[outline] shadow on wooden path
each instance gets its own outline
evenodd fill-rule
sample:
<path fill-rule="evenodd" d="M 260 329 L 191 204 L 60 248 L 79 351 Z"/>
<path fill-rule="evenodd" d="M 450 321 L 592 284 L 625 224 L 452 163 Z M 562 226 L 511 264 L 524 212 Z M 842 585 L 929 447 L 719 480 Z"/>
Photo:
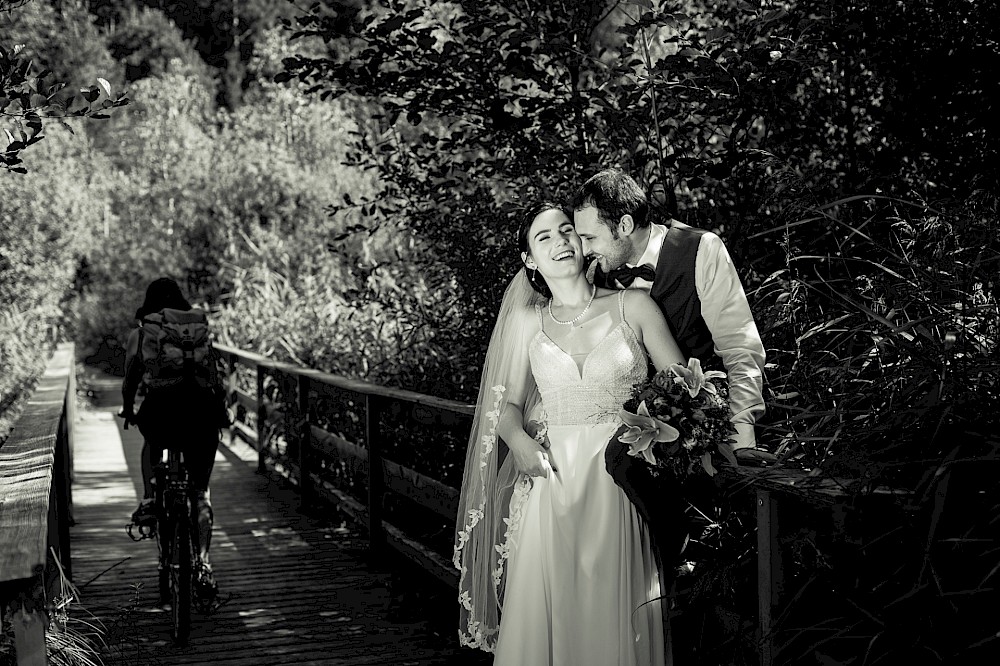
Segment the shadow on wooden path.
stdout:
<path fill-rule="evenodd" d="M 108 628 L 106 664 L 217 664 L 265 666 L 275 664 L 392 665 L 488 664 L 490 655 L 457 647 L 457 608 L 453 592 L 430 580 L 416 582 L 411 572 L 374 569 L 366 560 L 365 536 L 342 524 L 331 508 L 310 517 L 299 512 L 297 495 L 278 478 L 255 474 L 256 453 L 239 445 L 220 447 L 211 483 L 215 518 L 212 555 L 220 594 L 229 600 L 210 617 L 194 613 L 190 645 L 179 649 L 170 642 L 168 613 L 156 607 L 156 547 L 153 540 L 132 543 L 124 529 L 142 491 L 139 467 L 140 435 L 135 429 L 123 430 L 114 415 L 120 406 L 120 379 L 88 369 L 79 386 L 94 393 L 78 413 L 74 458 L 75 473 L 73 491 L 75 525 L 71 530 L 74 579 L 80 588 L 82 605 Z"/>

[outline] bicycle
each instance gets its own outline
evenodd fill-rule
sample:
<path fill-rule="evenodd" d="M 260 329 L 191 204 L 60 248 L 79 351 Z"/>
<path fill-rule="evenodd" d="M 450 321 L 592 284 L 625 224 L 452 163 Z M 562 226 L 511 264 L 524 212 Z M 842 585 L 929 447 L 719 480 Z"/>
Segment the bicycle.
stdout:
<path fill-rule="evenodd" d="M 172 624 L 172 636 L 177 644 L 184 645 L 190 636 L 192 600 L 200 612 L 209 613 L 217 607 L 213 591 L 200 590 L 194 595 L 193 572 L 198 559 L 193 536 L 198 525 L 192 518 L 192 502 L 193 488 L 190 484 L 183 452 L 174 448 L 164 448 L 161 454 L 161 462 L 155 465 L 153 478 L 154 502 L 153 521 L 128 524 L 125 529 L 134 542 L 156 537 L 159 552 L 158 579 L 160 602 L 170 604 Z M 134 421 L 123 413 L 117 415 L 125 419 L 125 430 Z M 133 531 L 134 527 L 138 532 L 138 537 Z"/>

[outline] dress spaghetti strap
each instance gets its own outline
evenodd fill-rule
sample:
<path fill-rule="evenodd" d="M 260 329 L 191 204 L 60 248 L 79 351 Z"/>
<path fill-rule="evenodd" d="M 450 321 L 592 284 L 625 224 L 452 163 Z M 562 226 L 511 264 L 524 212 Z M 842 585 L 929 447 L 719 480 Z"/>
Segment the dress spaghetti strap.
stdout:
<path fill-rule="evenodd" d="M 619 309 L 620 321 L 625 321 L 625 310 L 624 303 L 625 289 L 619 291 Z"/>

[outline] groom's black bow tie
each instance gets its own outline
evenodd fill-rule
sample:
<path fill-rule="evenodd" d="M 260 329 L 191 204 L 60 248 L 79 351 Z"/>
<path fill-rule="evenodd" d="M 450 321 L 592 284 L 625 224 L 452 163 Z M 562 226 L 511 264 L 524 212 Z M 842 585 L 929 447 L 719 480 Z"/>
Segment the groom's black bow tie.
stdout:
<path fill-rule="evenodd" d="M 652 283 L 655 276 L 655 272 L 652 266 L 648 264 L 631 267 L 624 265 L 609 272 L 607 276 L 610 283 L 616 281 L 627 289 L 636 279 L 642 279 Z"/>

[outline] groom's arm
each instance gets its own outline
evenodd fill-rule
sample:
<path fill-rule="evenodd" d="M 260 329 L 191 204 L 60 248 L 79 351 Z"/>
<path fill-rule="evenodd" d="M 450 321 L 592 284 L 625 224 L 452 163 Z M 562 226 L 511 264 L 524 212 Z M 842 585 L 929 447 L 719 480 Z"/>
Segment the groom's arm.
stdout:
<path fill-rule="evenodd" d="M 734 449 L 756 447 L 754 424 L 766 408 L 762 397 L 765 351 L 738 274 L 721 239 L 713 233 L 707 233 L 702 236 L 696 259 L 695 279 L 703 317 L 713 338 L 715 353 L 721 357 L 728 375 L 733 422 L 737 430 Z"/>

